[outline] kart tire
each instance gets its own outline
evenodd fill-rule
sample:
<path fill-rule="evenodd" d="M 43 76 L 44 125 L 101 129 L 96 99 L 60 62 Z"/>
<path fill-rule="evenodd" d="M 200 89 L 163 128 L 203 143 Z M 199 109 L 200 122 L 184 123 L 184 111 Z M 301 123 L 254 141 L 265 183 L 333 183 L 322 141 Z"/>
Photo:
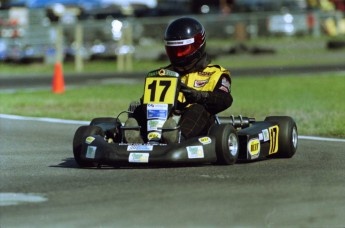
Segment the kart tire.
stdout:
<path fill-rule="evenodd" d="M 98 135 L 105 136 L 104 132 L 101 127 L 95 126 L 80 126 L 75 133 L 73 141 L 73 150 L 74 158 L 77 164 L 81 167 L 94 167 L 98 165 L 93 162 L 85 161 L 81 160 L 80 155 L 81 157 L 82 147 L 83 143 L 86 137 L 90 135 Z"/>
<path fill-rule="evenodd" d="M 208 135 L 211 136 L 215 137 L 216 143 L 216 150 L 217 160 L 216 164 L 221 165 L 229 165 L 234 164 L 237 160 L 239 153 L 239 141 L 238 137 L 237 132 L 233 126 L 229 124 L 213 124 L 209 130 L 209 131 Z"/>
<path fill-rule="evenodd" d="M 90 122 L 90 126 L 97 126 L 101 128 L 107 137 L 107 138 L 111 138 L 115 141 L 113 142 L 120 142 L 122 137 L 121 134 L 120 128 L 122 124 L 118 118 L 108 117 L 98 117 L 100 118 L 95 118 Z"/>
<path fill-rule="evenodd" d="M 297 150 L 298 142 L 298 135 L 297 126 L 295 122 L 291 117 L 287 116 L 270 116 L 265 118 L 265 121 L 277 123 L 279 127 L 278 144 L 278 149 L 277 153 L 274 154 L 269 157 L 278 158 L 289 158 L 293 157 Z"/>

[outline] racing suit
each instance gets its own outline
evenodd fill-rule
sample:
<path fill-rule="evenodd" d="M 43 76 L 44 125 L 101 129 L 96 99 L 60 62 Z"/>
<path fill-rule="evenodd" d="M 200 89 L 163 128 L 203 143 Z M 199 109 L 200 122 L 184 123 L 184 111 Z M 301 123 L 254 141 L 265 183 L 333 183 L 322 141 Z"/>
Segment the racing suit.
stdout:
<path fill-rule="evenodd" d="M 218 65 L 214 65 L 208 64 L 203 70 L 186 74 L 181 77 L 181 81 L 184 85 L 182 88 L 178 98 L 177 110 L 177 114 L 181 113 L 180 125 L 182 136 L 185 138 L 190 138 L 202 134 L 206 134 L 210 126 L 215 123 L 214 115 L 226 109 L 231 106 L 233 99 L 231 95 L 231 80 L 229 71 Z"/>
<path fill-rule="evenodd" d="M 233 101 L 231 94 L 231 83 L 230 72 L 219 65 L 208 64 L 197 70 L 182 75 L 180 71 L 182 86 L 178 99 L 175 115 L 180 115 L 180 120 L 178 124 L 180 126 L 182 138 L 186 139 L 203 134 L 206 134 L 211 125 L 215 123 L 214 115 L 230 107 Z M 138 122 L 141 127 L 143 133 L 146 131 L 147 127 L 145 116 L 145 107 L 141 105 L 134 110 L 133 116 Z M 169 66 L 164 68 L 177 71 L 171 66 Z"/>

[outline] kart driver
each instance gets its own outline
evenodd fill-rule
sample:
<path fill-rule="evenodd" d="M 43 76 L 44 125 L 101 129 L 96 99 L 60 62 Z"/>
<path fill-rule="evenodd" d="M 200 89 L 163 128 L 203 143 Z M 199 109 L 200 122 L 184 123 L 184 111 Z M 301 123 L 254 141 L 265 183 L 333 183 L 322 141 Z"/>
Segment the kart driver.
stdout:
<path fill-rule="evenodd" d="M 211 125 L 215 123 L 214 115 L 230 107 L 233 101 L 231 94 L 231 80 L 229 71 L 218 65 L 210 64 L 210 59 L 205 51 L 206 43 L 206 36 L 204 27 L 196 19 L 188 17 L 184 17 L 175 20 L 169 24 L 165 32 L 164 40 L 166 52 L 171 64 L 163 68 L 178 72 L 180 76 L 182 84 L 175 113 L 173 118 L 168 118 L 162 128 L 173 128 L 179 125 L 180 127 L 182 140 L 201 135 L 206 135 Z M 131 127 L 140 125 L 142 132 L 146 132 L 147 125 L 145 117 L 146 112 L 144 105 L 139 105 L 134 111 L 133 115 L 126 121 L 125 126 Z M 144 143 L 139 130 L 125 130 L 125 138 L 128 143 Z M 165 143 L 173 143 L 178 142 L 179 135 L 177 130 L 162 132 L 162 138 Z"/>

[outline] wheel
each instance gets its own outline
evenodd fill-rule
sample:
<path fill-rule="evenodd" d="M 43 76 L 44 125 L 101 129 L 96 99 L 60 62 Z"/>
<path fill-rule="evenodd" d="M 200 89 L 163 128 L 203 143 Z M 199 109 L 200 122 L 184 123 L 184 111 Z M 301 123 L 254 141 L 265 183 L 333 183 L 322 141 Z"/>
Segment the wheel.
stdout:
<path fill-rule="evenodd" d="M 214 124 L 209 130 L 209 134 L 207 135 L 215 137 L 216 142 L 216 146 L 217 164 L 222 165 L 229 165 L 234 164 L 237 160 L 239 152 L 239 141 L 236 130 L 235 129 L 232 125 L 228 124 Z"/>
<path fill-rule="evenodd" d="M 278 143 L 278 149 L 277 153 L 274 154 L 270 157 L 279 158 L 289 158 L 293 157 L 297 150 L 298 142 L 298 135 L 297 126 L 295 122 L 291 117 L 287 116 L 270 116 L 265 118 L 265 121 L 273 122 L 278 124 L 279 128 Z"/>
<path fill-rule="evenodd" d="M 80 126 L 75 133 L 73 141 L 73 152 L 75 160 L 80 167 L 94 167 L 97 165 L 93 162 L 90 162 L 81 160 L 80 156 L 82 151 L 81 152 L 82 148 L 83 141 L 84 141 L 86 136 L 93 135 L 98 135 L 105 136 L 104 132 L 100 127 L 96 126 Z"/>
<path fill-rule="evenodd" d="M 120 142 L 122 138 L 120 129 L 121 123 L 119 120 L 120 119 L 109 117 L 98 117 L 100 118 L 95 118 L 91 121 L 90 126 L 97 126 L 101 128 L 104 132 L 107 137 L 107 138 L 111 138 L 115 141 L 113 142 Z"/>

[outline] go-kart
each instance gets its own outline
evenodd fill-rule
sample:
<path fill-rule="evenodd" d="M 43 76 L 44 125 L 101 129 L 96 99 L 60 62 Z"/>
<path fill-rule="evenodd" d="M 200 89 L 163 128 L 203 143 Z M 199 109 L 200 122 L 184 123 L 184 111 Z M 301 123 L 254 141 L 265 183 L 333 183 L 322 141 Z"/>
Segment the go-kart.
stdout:
<path fill-rule="evenodd" d="M 99 167 L 106 165 L 117 167 L 126 166 L 158 164 L 208 164 L 230 165 L 240 161 L 249 161 L 267 158 L 290 158 L 296 153 L 298 141 L 298 135 L 296 123 L 290 116 L 267 116 L 264 121 L 257 121 L 253 118 L 240 116 L 231 116 L 225 117 L 215 116 L 215 122 L 210 128 L 207 135 L 202 135 L 168 144 L 163 141 L 161 135 L 166 131 L 179 131 L 179 126 L 172 128 L 163 128 L 163 124 L 172 114 L 177 102 L 181 84 L 178 73 L 164 69 L 149 72 L 145 80 L 143 103 L 147 109 L 147 130 L 144 134 L 144 143 L 136 144 L 126 142 L 124 135 L 125 131 L 132 130 L 140 130 L 140 126 L 125 126 L 118 118 L 124 113 L 131 114 L 136 105 L 131 104 L 129 110 L 122 112 L 116 117 L 107 117 L 95 118 L 86 126 L 81 126 L 76 130 L 73 141 L 73 152 L 75 160 L 80 167 Z"/>

